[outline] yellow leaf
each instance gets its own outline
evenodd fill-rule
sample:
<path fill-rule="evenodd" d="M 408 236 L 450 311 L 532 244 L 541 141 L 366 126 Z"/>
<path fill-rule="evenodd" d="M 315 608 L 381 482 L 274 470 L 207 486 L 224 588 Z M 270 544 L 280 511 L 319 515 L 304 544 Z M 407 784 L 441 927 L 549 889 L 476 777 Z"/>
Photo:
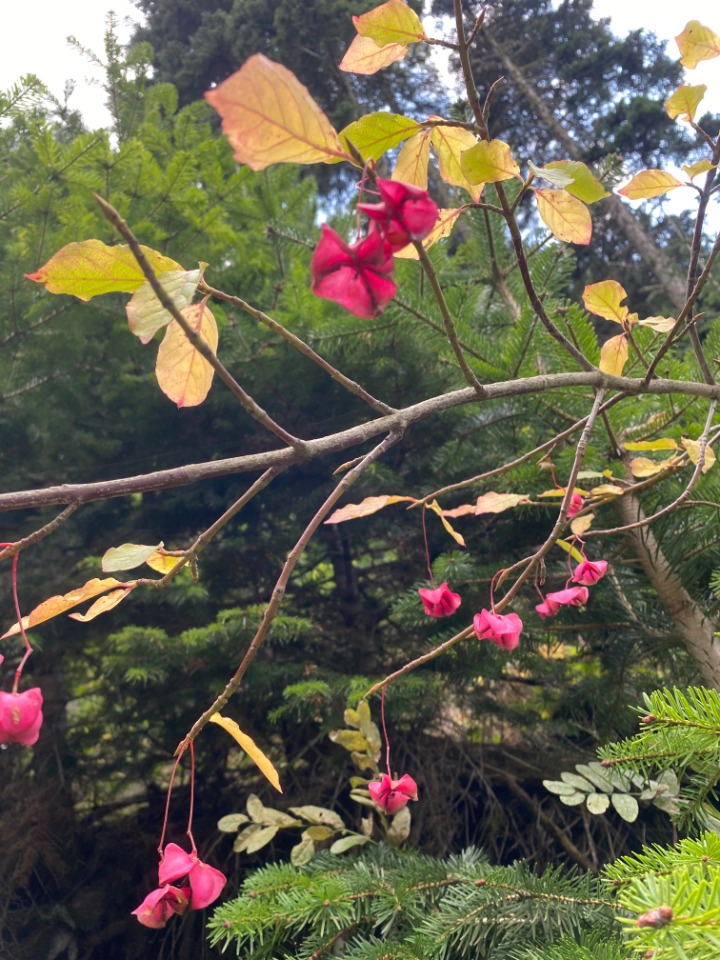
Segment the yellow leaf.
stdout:
<path fill-rule="evenodd" d="M 339 135 L 342 144 L 346 146 L 349 140 L 357 149 L 364 159 L 377 160 L 387 151 L 418 132 L 421 128 L 417 122 L 404 116 L 387 112 L 376 112 L 364 116 L 344 128 Z"/>
<path fill-rule="evenodd" d="M 479 143 L 470 131 L 456 127 L 439 126 L 431 128 L 431 142 L 437 156 L 440 175 L 444 181 L 452 185 L 459 186 L 468 191 L 474 202 L 478 202 L 484 189 L 484 184 L 472 184 L 461 168 L 462 154 Z M 440 120 L 444 118 L 434 115 L 427 120 Z"/>
<path fill-rule="evenodd" d="M 85 614 L 74 612 L 69 614 L 69 617 L 81 622 L 87 622 L 93 620 L 98 616 L 115 608 L 134 588 L 133 586 L 122 589 L 114 590 L 98 598 L 89 608 Z"/>
<path fill-rule="evenodd" d="M 667 333 L 673 330 L 676 323 L 675 318 L 666 318 L 658 316 L 659 317 L 651 317 L 639 321 L 639 325 L 645 326 L 649 327 L 657 333 Z"/>
<path fill-rule="evenodd" d="M 675 37 L 681 56 L 681 64 L 685 67 L 693 69 L 702 61 L 712 59 L 720 55 L 720 38 L 710 28 L 703 26 L 698 20 L 690 20 L 681 33 Z"/>
<path fill-rule="evenodd" d="M 462 213 L 463 209 L 464 208 L 441 209 L 439 210 L 437 219 L 435 225 L 429 234 L 422 240 L 422 246 L 427 249 L 440 240 L 448 237 L 452 231 L 458 216 Z M 398 258 L 411 259 L 418 259 L 418 254 L 415 247 L 412 243 L 394 252 L 394 256 Z"/>
<path fill-rule="evenodd" d="M 475 514 L 478 515 L 490 513 L 495 514 L 517 506 L 531 502 L 527 495 L 520 495 L 507 493 L 503 494 L 492 492 L 488 492 L 478 498 L 475 508 Z"/>
<path fill-rule="evenodd" d="M 629 463 L 629 465 L 632 475 L 638 478 L 646 478 L 656 475 L 675 463 L 676 458 L 672 457 L 662 461 L 653 461 L 645 457 L 633 458 Z"/>
<path fill-rule="evenodd" d="M 678 445 L 674 439 L 670 438 L 659 438 L 652 441 L 645 441 L 627 442 L 623 444 L 624 448 L 629 451 L 637 451 L 646 450 L 650 451 L 667 450 L 675 450 L 679 449 Z"/>
<path fill-rule="evenodd" d="M 564 189 L 569 193 L 586 204 L 591 204 L 610 196 L 610 192 L 606 191 L 587 165 L 579 161 L 564 160 L 562 161 L 553 161 L 545 165 L 546 170 L 557 169 L 573 177 L 572 183 L 566 185 Z"/>
<path fill-rule="evenodd" d="M 164 575 L 170 572 L 180 560 L 181 556 L 176 556 L 170 555 L 161 550 L 157 550 L 144 562 L 152 569 Z"/>
<path fill-rule="evenodd" d="M 389 495 L 383 495 L 366 498 L 360 504 L 349 504 L 334 511 L 324 524 L 333 524 L 370 515 L 382 509 L 386 506 L 399 502 L 415 502 L 414 498 L 405 496 Z"/>
<path fill-rule="evenodd" d="M 623 488 L 615 484 L 611 484 L 600 484 L 591 491 L 592 498 L 610 498 L 624 494 Z"/>
<path fill-rule="evenodd" d="M 543 492 L 537 495 L 538 497 L 545 498 L 563 498 L 568 488 L 558 487 Z M 584 497 L 589 496 L 589 491 L 577 486 L 573 488 L 573 493 L 577 493 Z"/>
<path fill-rule="evenodd" d="M 131 332 L 140 339 L 142 343 L 148 343 L 158 331 L 172 321 L 172 315 L 163 308 L 155 293 L 149 283 L 145 282 L 135 292 L 126 306 L 128 322 Z M 172 271 L 162 275 L 162 284 L 165 291 L 177 308 L 181 309 L 190 304 L 196 292 L 202 271 L 199 269 L 191 271 Z"/>
<path fill-rule="evenodd" d="M 222 128 L 234 150 L 235 159 L 257 171 L 275 163 L 293 162 L 307 164 L 322 162 L 328 163 L 349 158 L 343 149 L 337 133 L 324 113 L 291 71 L 260 54 L 255 54 L 246 61 L 242 68 L 217 87 L 205 93 L 205 97 L 222 118 Z"/>
<path fill-rule="evenodd" d="M 219 725 L 232 736 L 273 786 L 282 793 L 278 774 L 276 769 L 270 760 L 248 735 L 244 734 L 235 721 L 219 714 L 214 714 L 209 720 Z"/>
<path fill-rule="evenodd" d="M 461 153 L 460 164 L 461 172 L 471 184 L 499 182 L 515 177 L 521 179 L 519 167 L 513 158 L 508 144 L 500 140 L 480 141 Z"/>
<path fill-rule="evenodd" d="M 594 314 L 621 324 L 626 318 L 628 314 L 628 306 L 621 306 L 621 302 L 627 297 L 626 290 L 615 280 L 606 280 L 585 286 L 583 293 L 583 301 L 586 309 Z"/>
<path fill-rule="evenodd" d="M 64 595 L 58 595 L 48 598 L 32 610 L 29 615 L 23 617 L 23 627 L 27 630 L 73 608 L 86 600 L 91 599 L 101 594 L 118 587 L 125 587 L 125 584 L 113 578 L 107 578 L 103 579 L 93 578 L 80 587 Z M 0 639 L 19 634 L 20 628 L 16 622 Z"/>
<path fill-rule="evenodd" d="M 382 47 L 390 43 L 401 43 L 406 44 L 420 41 L 425 37 L 421 22 L 416 13 L 405 3 L 400 0 L 387 0 L 389 1 L 360 16 L 353 16 L 353 22 L 359 35 L 374 40 L 378 46 Z"/>
<path fill-rule="evenodd" d="M 590 513 L 576 517 L 572 520 L 570 526 L 572 533 L 577 536 L 581 536 L 591 527 L 595 517 L 595 513 Z"/>
<path fill-rule="evenodd" d="M 156 366 L 156 375 L 160 388 L 179 408 L 199 405 L 207 397 L 215 371 L 192 344 L 176 321 L 172 321 L 168 326 L 158 351 Z M 218 331 L 216 322 L 205 300 L 200 303 L 186 307 L 181 312 L 194 331 L 202 337 L 214 354 L 218 344 Z"/>
<path fill-rule="evenodd" d="M 578 562 L 583 562 L 584 558 L 580 552 L 570 543 L 562 539 L 555 540 L 556 545 L 567 553 Z"/>
<path fill-rule="evenodd" d="M 460 546 L 465 547 L 466 545 L 464 538 L 455 530 L 443 514 L 443 511 L 437 501 L 433 501 L 426 506 L 438 515 L 445 529 L 449 534 Z"/>
<path fill-rule="evenodd" d="M 611 338 L 604 343 L 601 349 L 599 367 L 602 372 L 612 375 L 621 376 L 625 364 L 628 358 L 628 343 L 627 338 L 624 334 L 620 334 Z"/>
<path fill-rule="evenodd" d="M 584 203 L 563 189 L 535 189 L 534 191 L 538 206 L 538 211 L 542 220 L 555 237 L 561 241 L 585 245 L 589 244 L 592 234 L 592 221 L 589 211 Z"/>
<path fill-rule="evenodd" d="M 365 75 L 371 75 L 388 66 L 404 58 L 408 49 L 407 43 L 390 43 L 382 47 L 378 46 L 372 38 L 357 35 L 352 42 L 339 66 L 342 71 Z"/>
<path fill-rule="evenodd" d="M 409 137 L 399 151 L 391 179 L 397 181 L 414 185 L 427 190 L 428 182 L 428 167 L 431 129 L 424 129 Z"/>
<path fill-rule="evenodd" d="M 694 465 L 698 464 L 700 452 L 700 441 L 693 440 L 682 437 L 682 444 L 687 453 L 689 458 Z M 709 471 L 716 461 L 716 456 L 711 447 L 706 446 L 704 453 L 704 463 L 701 471 L 703 474 Z"/>
<path fill-rule="evenodd" d="M 671 119 L 679 118 L 688 121 L 692 121 L 707 89 L 705 83 L 693 86 L 682 84 L 664 104 L 666 111 Z"/>
<path fill-rule="evenodd" d="M 685 172 L 688 177 L 692 180 L 697 176 L 707 172 L 713 169 L 717 169 L 717 165 L 712 164 L 707 158 L 690 165 L 683 165 L 681 169 Z"/>
<path fill-rule="evenodd" d="M 34 274 L 25 274 L 28 279 L 45 284 L 48 292 L 69 294 L 86 301 L 95 296 L 112 292 L 134 292 L 147 281 L 129 247 L 125 245 L 108 246 L 99 240 L 91 239 L 66 245 Z M 157 276 L 174 271 L 182 271 L 181 265 L 149 248 L 140 246 Z"/>
<path fill-rule="evenodd" d="M 631 200 L 652 198 L 666 193 L 683 185 L 673 175 L 658 169 L 649 169 L 636 174 L 626 186 L 616 191 Z"/>

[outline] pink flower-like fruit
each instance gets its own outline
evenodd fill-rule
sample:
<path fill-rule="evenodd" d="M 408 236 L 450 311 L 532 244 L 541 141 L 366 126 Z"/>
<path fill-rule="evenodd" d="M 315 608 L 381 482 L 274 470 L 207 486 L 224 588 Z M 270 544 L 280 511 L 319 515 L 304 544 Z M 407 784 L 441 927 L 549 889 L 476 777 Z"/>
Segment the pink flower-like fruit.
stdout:
<path fill-rule="evenodd" d="M 190 908 L 195 909 L 202 909 L 214 901 L 220 894 L 227 881 L 225 875 L 219 870 L 199 860 L 195 853 L 188 853 L 174 843 L 169 843 L 165 848 L 159 867 L 158 875 L 161 888 L 187 875 L 190 891 Z"/>
<path fill-rule="evenodd" d="M 163 928 L 166 924 L 168 919 L 175 914 L 182 915 L 188 908 L 190 891 L 187 887 L 180 889 L 168 884 L 154 890 L 149 893 L 139 907 L 132 911 L 142 925 L 155 929 Z"/>
<path fill-rule="evenodd" d="M 594 585 L 606 575 L 608 565 L 607 561 L 602 560 L 594 561 L 584 560 L 576 567 L 572 577 L 574 582 L 587 586 Z"/>
<path fill-rule="evenodd" d="M 422 240 L 430 233 L 438 218 L 439 210 L 427 191 L 417 186 L 393 180 L 377 179 L 376 184 L 382 200 L 378 203 L 359 203 L 358 209 L 376 222 L 394 251 L 400 250 L 413 240 Z"/>
<path fill-rule="evenodd" d="M 0 743 L 17 743 L 27 746 L 35 744 L 39 737 L 39 732 L 43 721 L 42 708 L 43 699 L 41 689 L 37 687 L 26 690 L 22 693 L 10 693 L 0 692 Z"/>
<path fill-rule="evenodd" d="M 543 603 L 536 605 L 536 612 L 543 618 L 554 616 L 558 613 L 561 607 L 566 605 L 579 606 L 586 604 L 589 597 L 589 592 L 586 586 L 567 587 L 563 590 L 547 594 Z"/>
<path fill-rule="evenodd" d="M 571 519 L 579 513 L 583 508 L 585 504 L 582 496 L 578 493 L 574 492 L 571 497 L 569 506 L 567 512 L 567 516 Z"/>
<path fill-rule="evenodd" d="M 519 642 L 519 637 L 523 627 L 522 622 L 517 614 L 511 613 L 506 615 L 493 613 L 484 608 L 480 613 L 476 614 L 473 620 L 473 626 L 478 639 L 487 639 L 508 651 L 515 649 Z"/>
<path fill-rule="evenodd" d="M 396 294 L 396 285 L 392 279 L 394 267 L 391 246 L 378 229 L 372 229 L 367 237 L 350 246 L 332 228 L 323 224 L 321 238 L 311 260 L 312 290 L 316 296 L 336 302 L 357 316 L 368 320 L 379 316 Z"/>
<path fill-rule="evenodd" d="M 417 800 L 417 786 L 414 780 L 406 774 L 396 781 L 387 774 L 381 774 L 381 780 L 369 783 L 368 790 L 375 805 L 385 814 L 392 815 L 407 805 L 410 800 Z"/>
<path fill-rule="evenodd" d="M 439 618 L 452 615 L 458 609 L 461 604 L 461 598 L 459 594 L 455 593 L 449 589 L 447 582 L 443 582 L 437 589 L 419 588 L 418 592 L 423 603 L 426 615 Z"/>

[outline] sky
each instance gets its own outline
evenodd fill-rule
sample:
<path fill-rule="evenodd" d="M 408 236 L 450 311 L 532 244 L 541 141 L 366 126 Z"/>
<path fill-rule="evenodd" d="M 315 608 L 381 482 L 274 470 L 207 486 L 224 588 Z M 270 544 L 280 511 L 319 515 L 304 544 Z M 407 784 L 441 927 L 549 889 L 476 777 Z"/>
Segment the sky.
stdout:
<path fill-rule="evenodd" d="M 68 36 L 74 36 L 81 45 L 102 55 L 106 13 L 113 9 L 119 21 L 119 37 L 122 42 L 129 37 L 133 29 L 127 20 L 140 22 L 141 16 L 130 0 L 23 0 L 14 8 L 17 12 L 7 33 L 0 62 L 0 89 L 6 89 L 25 73 L 34 73 L 42 79 L 56 96 L 62 97 L 65 81 L 74 79 L 76 86 L 70 104 L 83 112 L 88 127 L 99 127 L 109 124 L 109 117 L 103 105 L 102 71 L 65 42 Z M 672 37 L 681 31 L 688 19 L 697 19 L 720 34 L 720 6 L 716 0 L 687 0 L 680 12 L 678 4 L 663 4 L 661 0 L 594 0 L 596 15 L 611 18 L 611 28 L 620 35 L 639 27 L 651 28 L 658 36 L 669 41 L 668 52 L 673 58 L 677 56 L 677 48 Z M 720 57 L 689 73 L 687 83 L 708 83 L 708 92 L 702 107 L 720 111 Z"/>

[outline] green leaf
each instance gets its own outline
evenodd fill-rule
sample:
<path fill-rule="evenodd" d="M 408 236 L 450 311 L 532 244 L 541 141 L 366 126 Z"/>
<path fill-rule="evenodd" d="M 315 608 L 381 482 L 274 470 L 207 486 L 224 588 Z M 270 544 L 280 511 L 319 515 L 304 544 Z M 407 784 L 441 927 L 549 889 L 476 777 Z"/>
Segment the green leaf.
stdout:
<path fill-rule="evenodd" d="M 542 780 L 542 782 L 544 787 L 551 793 L 562 796 L 568 796 L 572 795 L 576 792 L 574 787 L 570 784 L 563 781 Z"/>
<path fill-rule="evenodd" d="M 306 805 L 298 807 L 291 807 L 290 812 L 303 819 L 311 823 L 327 825 L 340 830 L 345 829 L 345 824 L 338 814 L 331 810 L 313 805 Z"/>
<path fill-rule="evenodd" d="M 569 784 L 575 788 L 584 791 L 588 793 L 593 792 L 593 784 L 579 774 L 574 774 L 570 772 L 561 772 L 561 780 Z"/>
<path fill-rule="evenodd" d="M 560 795 L 560 801 L 569 806 L 576 806 L 582 804 L 586 799 L 587 794 L 580 792 L 574 792 L 568 795 Z"/>
<path fill-rule="evenodd" d="M 217 828 L 222 832 L 235 833 L 241 825 L 248 823 L 249 819 L 245 814 L 239 813 L 225 815 L 218 821 Z"/>
<path fill-rule="evenodd" d="M 303 839 L 310 839 L 316 842 L 321 842 L 333 836 L 336 830 L 330 827 L 322 825 L 314 825 L 304 830 L 302 834 Z"/>
<path fill-rule="evenodd" d="M 342 145 L 347 148 L 348 140 L 357 149 L 365 160 L 377 160 L 386 152 L 421 130 L 421 126 L 415 121 L 404 116 L 387 112 L 377 112 L 366 115 L 344 128 L 339 134 Z"/>
<path fill-rule="evenodd" d="M 132 569 L 141 565 L 147 561 L 157 549 L 163 546 L 162 542 L 156 545 L 150 546 L 127 543 L 115 548 L 109 548 L 102 557 L 102 570 L 106 573 Z"/>
<path fill-rule="evenodd" d="M 338 855 L 357 846 L 361 846 L 367 843 L 371 839 L 367 836 L 354 834 L 337 839 L 328 849 L 331 854 Z"/>
<path fill-rule="evenodd" d="M 416 13 L 405 3 L 400 0 L 387 0 L 389 1 L 359 16 L 353 16 L 353 22 L 359 35 L 373 40 L 380 48 L 390 43 L 400 43 L 405 44 L 422 40 L 424 36 L 422 24 Z"/>
<path fill-rule="evenodd" d="M 410 809 L 406 806 L 396 813 L 392 820 L 390 827 L 387 833 L 387 840 L 394 846 L 398 846 L 407 839 L 410 833 L 412 819 Z"/>
<path fill-rule="evenodd" d="M 471 184 L 499 182 L 516 177 L 520 179 L 520 169 L 511 154 L 509 145 L 501 140 L 482 141 L 462 153 L 460 166 L 463 173 Z"/>
<path fill-rule="evenodd" d="M 610 797 L 604 793 L 591 793 L 587 798 L 587 809 L 593 814 L 598 815 L 604 813 L 607 809 L 610 803 Z"/>
<path fill-rule="evenodd" d="M 172 316 L 162 305 L 149 283 L 145 282 L 135 292 L 126 307 L 129 328 L 133 334 L 146 344 L 152 339 L 156 332 L 169 324 L 173 320 Z M 195 295 L 201 276 L 201 269 L 190 271 L 172 271 L 163 275 L 161 281 L 165 292 L 179 311 L 189 305 Z"/>
<path fill-rule="evenodd" d="M 612 793 L 614 789 L 613 785 L 610 780 L 606 775 L 603 767 L 596 760 L 586 765 L 580 764 L 576 765 L 577 772 L 592 782 L 595 787 L 608 794 Z"/>
<path fill-rule="evenodd" d="M 308 863 L 314 855 L 315 851 L 315 843 L 310 839 L 303 839 L 299 844 L 292 848 L 290 855 L 291 863 L 296 867 L 301 867 Z"/>
<path fill-rule="evenodd" d="M 634 822 L 637 818 L 639 810 L 637 800 L 632 796 L 628 794 L 618 793 L 614 793 L 611 798 L 612 805 L 619 815 L 627 822 Z"/>
<path fill-rule="evenodd" d="M 600 181 L 596 178 L 587 165 L 579 161 L 565 160 L 546 163 L 545 171 L 558 170 L 572 177 L 572 181 L 563 188 L 569 193 L 586 204 L 591 204 L 610 196 L 609 192 L 605 190 Z"/>
<path fill-rule="evenodd" d="M 358 751 L 363 753 L 367 751 L 369 745 L 367 739 L 361 732 L 353 730 L 340 730 L 336 731 L 332 731 L 329 735 L 330 740 L 349 751 Z"/>
<path fill-rule="evenodd" d="M 256 852 L 264 847 L 274 838 L 280 828 L 275 825 L 269 825 L 253 832 L 244 845 L 244 852 L 251 854 Z"/>

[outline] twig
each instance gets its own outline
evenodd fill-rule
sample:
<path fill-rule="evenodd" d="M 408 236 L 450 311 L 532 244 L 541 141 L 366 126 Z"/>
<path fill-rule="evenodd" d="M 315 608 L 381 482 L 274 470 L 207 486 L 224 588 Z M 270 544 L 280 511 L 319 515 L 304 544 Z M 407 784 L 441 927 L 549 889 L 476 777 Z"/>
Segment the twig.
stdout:
<path fill-rule="evenodd" d="M 21 540 L 14 543 L 0 552 L 0 561 L 13 556 L 26 548 L 40 541 L 53 533 L 69 519 L 76 511 L 80 507 L 80 502 L 72 502 L 51 521 Z"/>

